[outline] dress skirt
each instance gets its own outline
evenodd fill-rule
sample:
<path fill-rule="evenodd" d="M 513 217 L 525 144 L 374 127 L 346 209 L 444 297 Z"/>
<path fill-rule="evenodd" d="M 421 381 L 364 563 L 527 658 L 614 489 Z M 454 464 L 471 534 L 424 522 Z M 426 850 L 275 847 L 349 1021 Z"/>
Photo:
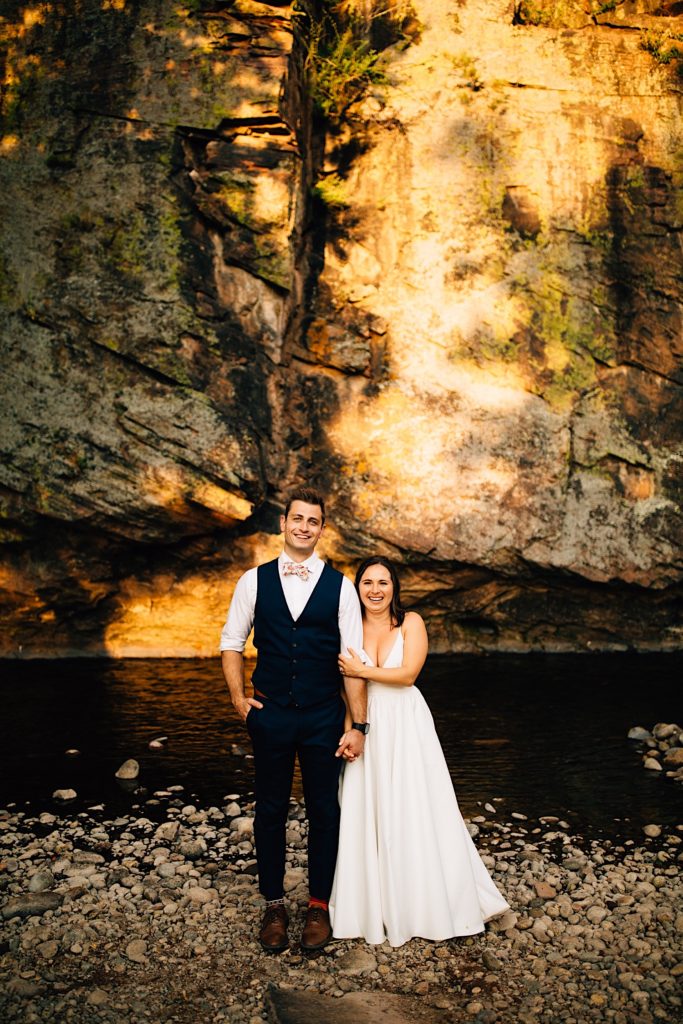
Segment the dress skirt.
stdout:
<path fill-rule="evenodd" d="M 510 909 L 493 882 L 474 845 L 461 814 L 431 713 L 421 693 L 413 686 L 391 686 L 372 682 L 368 683 L 368 718 L 370 725 L 363 756 L 356 762 L 346 763 L 340 785 L 341 819 L 339 851 L 329 909 L 336 938 L 363 937 L 368 943 L 400 946 L 414 936 L 437 941 L 482 932 L 485 921 Z"/>

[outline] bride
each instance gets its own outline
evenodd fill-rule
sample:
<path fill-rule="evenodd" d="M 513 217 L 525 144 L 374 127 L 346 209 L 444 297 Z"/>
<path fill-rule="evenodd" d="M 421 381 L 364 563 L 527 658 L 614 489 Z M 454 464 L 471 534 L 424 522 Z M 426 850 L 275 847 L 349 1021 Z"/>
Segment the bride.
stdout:
<path fill-rule="evenodd" d="M 485 921 L 509 909 L 486 870 L 462 819 L 449 773 L 428 706 L 414 683 L 426 659 L 428 647 L 426 628 L 419 614 L 401 608 L 399 578 L 390 560 L 374 556 L 362 562 L 355 579 L 363 611 L 363 647 L 371 664 L 365 665 L 357 652 L 349 649 L 349 656 L 340 655 L 339 664 L 344 675 L 368 680 L 368 730 L 363 757 L 345 764 L 341 790 L 341 821 L 339 849 L 330 907 L 335 938 L 363 937 L 368 943 L 399 946 L 415 936 L 436 940 L 482 932 Z"/>

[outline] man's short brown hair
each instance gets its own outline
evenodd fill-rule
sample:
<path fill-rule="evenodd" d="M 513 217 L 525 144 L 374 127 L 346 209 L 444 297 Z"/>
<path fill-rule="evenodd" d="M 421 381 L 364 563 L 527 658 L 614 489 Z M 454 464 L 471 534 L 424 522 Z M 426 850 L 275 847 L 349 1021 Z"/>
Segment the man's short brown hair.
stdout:
<path fill-rule="evenodd" d="M 287 519 L 293 501 L 301 501 L 311 505 L 316 505 L 320 507 L 322 515 L 322 522 L 325 523 L 325 504 L 323 496 L 313 488 L 304 486 L 296 489 L 289 495 L 285 507 L 284 515 Z"/>

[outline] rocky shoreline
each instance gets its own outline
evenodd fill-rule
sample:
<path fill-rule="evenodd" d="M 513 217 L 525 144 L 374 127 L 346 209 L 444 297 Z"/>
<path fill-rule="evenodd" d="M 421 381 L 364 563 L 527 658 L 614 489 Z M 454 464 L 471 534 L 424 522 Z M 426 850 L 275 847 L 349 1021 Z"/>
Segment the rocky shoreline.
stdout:
<path fill-rule="evenodd" d="M 255 879 L 252 805 L 231 795 L 221 807 L 186 806 L 179 791 L 155 794 L 158 821 L 131 813 L 110 819 L 102 806 L 71 814 L 68 807 L 35 815 L 11 807 L 0 813 L 0 911 L 4 935 L 0 949 L 0 1017 L 7 1022 L 65 1021 L 110 1024 L 156 1021 L 256 1024 L 265 1021 L 268 987 L 338 996 L 369 991 L 416 995 L 445 1022 L 466 1019 L 488 1024 L 525 1024 L 595 1020 L 631 1024 L 679 1020 L 683 1015 L 679 990 L 683 973 L 680 863 L 683 826 L 645 828 L 642 842 L 587 841 L 570 833 L 567 823 L 548 817 L 533 823 L 516 814 L 505 823 L 492 803 L 469 825 L 493 877 L 513 908 L 479 936 L 437 943 L 416 939 L 398 949 L 368 946 L 359 940 L 336 942 L 318 957 L 303 957 L 296 943 L 306 901 L 306 825 L 303 808 L 292 800 L 288 833 L 287 896 L 293 921 L 291 949 L 277 958 L 263 954 L 254 938 L 263 907 Z"/>
<path fill-rule="evenodd" d="M 677 723 L 657 723 L 649 730 L 641 726 L 635 726 L 628 731 L 628 739 L 634 741 L 640 745 L 644 769 L 663 772 L 665 776 L 679 783 L 683 783 L 683 730 Z"/>

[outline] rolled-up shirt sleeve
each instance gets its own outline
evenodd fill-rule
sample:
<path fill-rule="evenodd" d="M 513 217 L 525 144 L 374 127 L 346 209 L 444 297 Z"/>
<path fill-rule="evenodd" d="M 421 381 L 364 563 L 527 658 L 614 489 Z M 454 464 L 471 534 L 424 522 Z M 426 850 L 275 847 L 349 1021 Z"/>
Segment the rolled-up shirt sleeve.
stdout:
<path fill-rule="evenodd" d="M 363 630 L 361 609 L 359 599 L 354 586 L 348 578 L 344 576 L 340 596 L 338 619 L 340 636 L 340 645 L 341 653 L 348 654 L 348 649 L 352 648 L 360 656 L 364 663 L 370 662 L 363 650 Z"/>
<path fill-rule="evenodd" d="M 240 652 L 244 651 L 247 640 L 253 626 L 257 589 L 257 569 L 254 568 L 243 574 L 237 582 L 226 620 L 221 633 L 220 646 L 220 651 L 228 650 Z"/>

